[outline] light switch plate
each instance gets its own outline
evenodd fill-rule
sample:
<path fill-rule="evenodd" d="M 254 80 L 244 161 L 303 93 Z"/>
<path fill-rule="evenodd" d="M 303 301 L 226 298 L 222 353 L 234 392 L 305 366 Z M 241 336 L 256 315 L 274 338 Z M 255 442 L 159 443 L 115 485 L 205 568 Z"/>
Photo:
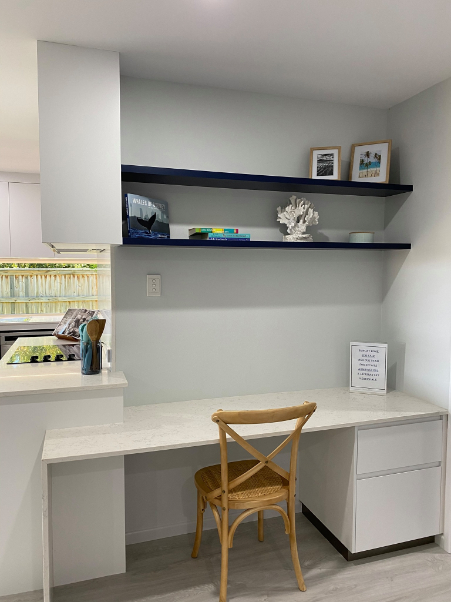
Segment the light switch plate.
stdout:
<path fill-rule="evenodd" d="M 161 296 L 161 275 L 147 275 L 147 296 Z"/>

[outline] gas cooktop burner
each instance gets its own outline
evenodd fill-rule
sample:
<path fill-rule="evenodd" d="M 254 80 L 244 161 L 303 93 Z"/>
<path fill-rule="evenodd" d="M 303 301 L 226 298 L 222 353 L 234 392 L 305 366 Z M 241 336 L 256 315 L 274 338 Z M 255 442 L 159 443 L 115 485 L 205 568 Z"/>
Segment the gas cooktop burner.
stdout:
<path fill-rule="evenodd" d="M 61 343 L 61 344 L 26 346 L 18 346 L 14 353 L 10 357 L 8 364 L 36 363 L 47 362 L 80 360 L 80 348 L 79 343 Z"/>

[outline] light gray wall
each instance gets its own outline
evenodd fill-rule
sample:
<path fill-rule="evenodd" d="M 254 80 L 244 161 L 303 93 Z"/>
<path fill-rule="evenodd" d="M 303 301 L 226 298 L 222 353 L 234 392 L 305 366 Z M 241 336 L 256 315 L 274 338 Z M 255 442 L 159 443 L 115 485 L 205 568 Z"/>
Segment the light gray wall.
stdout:
<path fill-rule="evenodd" d="M 209 249 L 121 248 L 114 251 L 117 367 L 126 373 L 129 383 L 126 393 L 126 405 L 133 405 L 279 391 L 344 386 L 348 384 L 348 347 L 351 340 L 379 340 L 382 273 L 382 254 L 369 251 L 351 251 L 339 253 L 324 251 L 229 250 Z M 160 298 L 146 296 L 146 274 L 162 274 L 162 293 Z"/>
<path fill-rule="evenodd" d="M 126 404 L 131 405 L 263 392 L 348 385 L 349 343 L 353 339 L 380 340 L 383 254 L 369 251 L 295 251 L 216 249 L 134 248 L 119 247 L 112 252 L 116 330 L 117 367 L 127 374 Z M 122 162 L 142 165 L 297 176 L 308 176 L 309 147 L 339 144 L 343 147 L 343 176 L 346 180 L 351 143 L 386 138 L 387 111 L 255 94 L 122 78 L 121 106 Z M 196 500 L 192 480 L 197 467 L 219 461 L 217 445 L 191 450 L 182 450 L 169 454 L 126 458 L 126 527 L 128 541 L 141 541 L 194 530 Z M 268 193 L 127 184 L 125 191 L 169 200 L 172 235 L 186 238 L 189 226 L 214 224 L 234 226 L 258 239 L 282 240 L 275 209 L 290 195 Z M 312 231 L 316 240 L 347 240 L 349 230 L 372 229 L 379 240 L 383 240 L 384 200 L 378 199 L 308 195 L 320 211 L 320 224 Z M 162 275 L 162 297 L 146 298 L 146 274 Z M 169 492 L 180 503 L 167 505 Z"/>
<path fill-rule="evenodd" d="M 188 169 L 308 177 L 310 147 L 341 145 L 343 154 L 342 179 L 348 179 L 351 144 L 386 138 L 387 116 L 386 110 L 236 91 L 121 77 L 121 113 L 122 163 Z"/>
<path fill-rule="evenodd" d="M 285 389 L 347 385 L 347 345 L 352 338 L 380 338 L 381 253 L 247 251 L 119 248 L 113 255 L 118 369 L 125 369 L 130 381 L 126 403 L 137 404 Z M 121 113 L 122 163 L 157 166 L 288 175 L 307 175 L 310 146 L 342 144 L 344 163 L 349 159 L 351 143 L 386 137 L 387 112 L 382 110 L 143 80 L 121 78 Z M 280 225 L 276 221 L 276 207 L 290 195 L 176 187 L 127 185 L 124 190 L 169 200 L 172 234 L 186 238 L 188 227 L 203 224 L 231 225 L 252 234 L 253 239 L 281 239 Z M 384 203 L 381 199 L 321 197 L 310 195 L 320 212 L 320 224 L 313 232 L 316 240 L 346 240 L 350 230 L 374 228 L 378 240 L 382 239 Z M 162 273 L 163 296 L 159 299 L 145 297 L 147 273 Z M 135 353 L 130 353 L 136 333 L 140 333 Z"/>
<path fill-rule="evenodd" d="M 397 162 L 402 182 L 414 184 L 414 192 L 406 198 L 395 199 L 387 205 L 386 220 L 386 240 L 408 240 L 413 244 L 410 253 L 388 253 L 387 258 L 382 310 L 384 339 L 389 343 L 389 356 L 391 385 L 411 394 L 446 407 L 449 405 L 451 324 L 451 204 L 450 199 L 451 175 L 447 166 L 451 160 L 451 80 L 447 80 L 389 110 L 389 135 L 393 140 L 394 157 L 400 157 Z"/>
<path fill-rule="evenodd" d="M 413 249 L 407 254 L 387 254 L 382 311 L 383 338 L 389 343 L 389 381 L 391 386 L 450 409 L 451 307 L 451 204 L 450 200 L 451 176 L 448 166 L 451 160 L 451 80 L 447 80 L 396 106 L 389 111 L 389 135 L 393 140 L 395 163 L 402 181 L 414 184 L 414 191 L 406 200 L 398 199 L 387 205 L 386 222 L 386 240 L 411 240 Z M 446 484 L 445 531 L 439 542 L 447 551 L 451 552 L 451 446 L 448 445 Z M 451 441 L 451 429 L 448 427 L 448 441 Z"/>

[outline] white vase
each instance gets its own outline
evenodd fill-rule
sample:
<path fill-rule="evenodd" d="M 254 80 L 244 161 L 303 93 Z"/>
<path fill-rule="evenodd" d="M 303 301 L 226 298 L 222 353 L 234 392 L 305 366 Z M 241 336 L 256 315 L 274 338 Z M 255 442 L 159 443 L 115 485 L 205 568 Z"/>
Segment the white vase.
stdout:
<path fill-rule="evenodd" d="M 304 234 L 298 234 L 284 235 L 283 237 L 283 241 L 286 242 L 297 242 L 295 243 L 304 242 L 313 242 L 313 238 L 312 235 L 303 233 Z"/>

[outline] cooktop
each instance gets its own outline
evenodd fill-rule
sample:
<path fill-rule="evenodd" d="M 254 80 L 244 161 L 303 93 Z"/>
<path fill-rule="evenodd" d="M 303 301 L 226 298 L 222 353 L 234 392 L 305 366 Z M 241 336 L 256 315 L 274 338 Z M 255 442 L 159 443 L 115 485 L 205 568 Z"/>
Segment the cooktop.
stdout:
<path fill-rule="evenodd" d="M 61 343 L 46 345 L 28 345 L 18 346 L 12 354 L 7 363 L 12 364 L 32 363 L 47 362 L 80 360 L 80 343 L 66 342 L 61 341 Z"/>

